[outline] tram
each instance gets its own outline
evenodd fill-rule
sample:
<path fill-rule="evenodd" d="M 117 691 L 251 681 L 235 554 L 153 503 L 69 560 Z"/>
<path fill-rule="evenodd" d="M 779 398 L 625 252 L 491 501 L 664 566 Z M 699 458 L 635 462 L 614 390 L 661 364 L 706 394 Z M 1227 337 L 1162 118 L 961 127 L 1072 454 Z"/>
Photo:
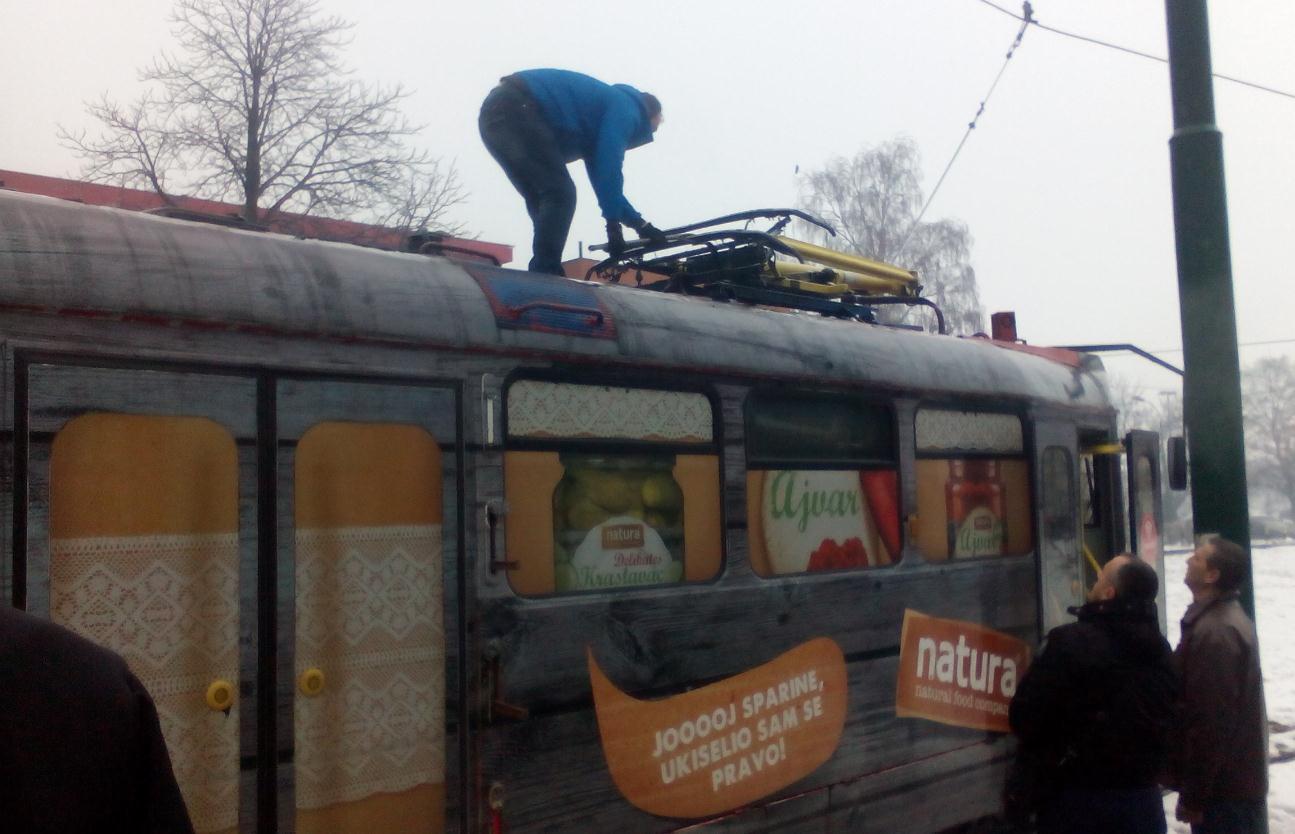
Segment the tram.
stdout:
<path fill-rule="evenodd" d="M 737 300 L 539 276 L 479 263 L 304 240 L 0 191 L 0 335 L 3 339 L 2 591 L 7 601 L 120 652 L 155 699 L 178 780 L 198 832 L 778 831 L 941 832 L 994 816 L 1011 752 L 1004 707 L 1042 634 L 1081 601 L 1092 567 L 1129 546 L 1160 565 L 1157 439 L 1147 432 L 1121 438 L 1097 358 L 984 337 L 957 338 Z"/>

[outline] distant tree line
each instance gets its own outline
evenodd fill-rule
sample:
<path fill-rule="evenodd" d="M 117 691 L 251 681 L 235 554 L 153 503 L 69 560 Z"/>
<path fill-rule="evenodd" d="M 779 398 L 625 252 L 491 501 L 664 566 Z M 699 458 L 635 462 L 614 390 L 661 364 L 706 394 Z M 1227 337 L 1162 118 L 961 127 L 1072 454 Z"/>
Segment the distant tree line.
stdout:
<path fill-rule="evenodd" d="M 1295 521 L 1295 364 L 1289 356 L 1261 358 L 1242 369 L 1243 409 L 1247 456 L 1247 478 L 1251 494 L 1263 489 L 1286 501 L 1286 519 Z"/>
<path fill-rule="evenodd" d="M 1244 366 L 1241 377 L 1245 439 L 1247 480 L 1254 538 L 1287 537 L 1295 534 L 1295 362 L 1289 356 L 1261 358 Z M 1120 411 L 1120 436 L 1132 427 L 1158 430 L 1163 437 L 1184 432 L 1181 396 L 1178 390 L 1162 391 L 1157 398 L 1125 379 L 1111 375 L 1111 399 Z M 1166 491 L 1164 495 L 1166 522 L 1189 515 L 1186 492 Z"/>

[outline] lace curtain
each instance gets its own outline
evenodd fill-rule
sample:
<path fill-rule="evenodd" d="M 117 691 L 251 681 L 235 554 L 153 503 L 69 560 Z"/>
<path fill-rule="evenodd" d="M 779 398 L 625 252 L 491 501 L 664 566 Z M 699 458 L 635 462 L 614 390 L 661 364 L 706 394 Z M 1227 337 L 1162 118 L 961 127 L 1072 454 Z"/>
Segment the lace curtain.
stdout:
<path fill-rule="evenodd" d="M 238 687 L 238 543 L 236 533 L 208 535 L 164 535 L 54 539 L 51 544 L 51 619 L 99 644 L 119 652 L 154 699 L 177 781 L 198 832 L 228 830 L 238 824 L 238 699 L 227 713 L 212 710 L 205 701 L 208 686 L 220 678 Z"/>
<path fill-rule="evenodd" d="M 445 654 L 442 607 L 441 540 L 440 524 L 298 530 L 296 536 L 296 580 L 297 586 L 295 736 L 296 807 L 314 809 L 444 781 L 445 735 Z M 314 668 L 324 673 L 320 693 L 308 696 L 300 685 L 303 673 Z"/>

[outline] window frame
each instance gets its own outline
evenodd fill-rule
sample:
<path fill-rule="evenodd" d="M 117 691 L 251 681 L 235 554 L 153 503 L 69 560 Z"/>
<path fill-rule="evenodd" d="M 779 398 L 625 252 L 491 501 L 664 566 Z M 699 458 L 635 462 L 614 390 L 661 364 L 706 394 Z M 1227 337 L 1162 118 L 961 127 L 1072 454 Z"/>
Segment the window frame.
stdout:
<path fill-rule="evenodd" d="M 841 471 L 841 463 L 852 464 L 856 470 L 893 468 L 899 471 L 902 456 L 898 412 L 894 399 L 847 392 L 792 390 L 788 391 L 754 387 L 748 392 L 743 405 L 744 447 L 745 466 L 748 471 L 752 469 L 764 471 L 783 469 Z M 877 408 L 885 411 L 889 419 L 887 428 L 892 442 L 893 458 L 885 461 L 879 458 L 840 458 L 830 461 L 812 458 L 790 458 L 777 460 L 755 456 L 752 447 L 752 414 L 761 399 L 792 399 L 825 401 L 838 400 L 850 401 L 866 408 Z"/>
<path fill-rule="evenodd" d="M 676 582 L 596 589 L 552 590 L 540 593 L 524 593 L 513 585 L 511 574 L 507 577 L 507 588 L 519 600 L 538 601 L 557 599 L 593 599 L 605 594 L 621 597 L 638 593 L 714 585 L 725 576 L 729 567 L 727 544 L 727 512 L 722 399 L 712 386 L 696 382 L 677 382 L 643 374 L 580 373 L 575 371 L 521 368 L 507 375 L 500 386 L 500 491 L 506 502 L 508 494 L 506 460 L 509 452 L 547 452 L 583 455 L 632 457 L 636 455 L 667 453 L 715 457 L 717 464 L 716 496 L 719 515 L 716 524 L 719 533 L 717 569 L 709 578 L 693 580 L 686 579 L 687 551 L 683 551 L 685 576 Z M 711 438 L 708 442 L 648 441 L 619 438 L 540 438 L 512 436 L 510 424 L 510 395 L 513 386 L 520 382 L 541 382 L 559 385 L 615 388 L 702 395 L 710 408 Z M 505 513 L 499 534 L 505 561 L 509 561 L 507 528 L 509 516 Z"/>
<path fill-rule="evenodd" d="M 1035 483 L 1035 470 L 1033 424 L 1026 409 L 1006 407 L 1001 403 L 980 404 L 963 400 L 941 398 L 937 399 L 919 399 L 913 403 L 912 418 L 912 443 L 914 467 L 913 473 L 915 490 L 918 479 L 918 462 L 925 460 L 1004 460 L 1021 461 L 1025 464 L 1028 528 L 1031 546 L 1020 553 L 966 557 L 957 560 L 950 554 L 943 559 L 931 559 L 924 550 L 921 555 L 926 564 L 944 567 L 954 564 L 977 564 L 1028 557 L 1038 552 L 1039 546 L 1035 531 L 1040 517 L 1039 502 L 1039 485 Z M 917 421 L 922 410 L 941 411 L 952 411 L 1013 417 L 1018 421 L 1021 433 L 1020 451 L 1013 453 L 961 450 L 956 449 L 923 452 L 918 441 Z M 912 513 L 917 514 L 916 492 Z"/>
<path fill-rule="evenodd" d="M 801 471 L 841 472 L 893 471 L 896 483 L 896 508 L 899 515 L 899 547 L 888 564 L 862 567 L 826 568 L 821 570 L 763 574 L 752 567 L 751 573 L 762 581 L 770 581 L 882 571 L 895 568 L 903 561 L 903 553 L 909 542 L 906 519 L 904 450 L 900 424 L 898 398 L 873 395 L 858 392 L 800 388 L 782 389 L 756 386 L 747 392 L 743 405 L 744 453 L 744 474 L 755 472 Z M 804 401 L 847 401 L 867 409 L 883 410 L 888 418 L 888 429 L 893 455 L 888 461 L 873 457 L 829 460 L 818 458 L 792 458 L 782 459 L 762 458 L 753 453 L 752 443 L 753 411 L 758 408 L 761 401 L 794 399 Z M 751 522 L 748 508 L 746 523 L 749 531 Z M 747 559 L 750 563 L 749 538 Z"/>

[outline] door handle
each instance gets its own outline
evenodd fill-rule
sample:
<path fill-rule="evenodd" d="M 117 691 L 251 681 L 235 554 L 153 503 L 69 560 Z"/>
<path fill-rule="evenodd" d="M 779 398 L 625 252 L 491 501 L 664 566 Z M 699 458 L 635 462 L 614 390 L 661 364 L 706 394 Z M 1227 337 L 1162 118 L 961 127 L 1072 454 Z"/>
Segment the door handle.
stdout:
<path fill-rule="evenodd" d="M 490 724 L 497 720 L 523 721 L 529 719 L 529 708 L 507 702 L 499 696 L 503 688 L 501 650 L 497 640 L 491 640 L 487 645 L 483 654 L 484 659 L 483 672 L 483 685 L 485 697 L 485 723 Z"/>
<path fill-rule="evenodd" d="M 515 561 L 501 560 L 497 559 L 497 527 L 500 513 L 494 501 L 487 503 L 485 510 L 488 531 L 489 559 L 489 568 L 492 575 L 501 570 L 516 570 L 521 566 Z"/>
<path fill-rule="evenodd" d="M 302 672 L 299 678 L 298 683 L 300 691 L 305 695 L 309 697 L 315 697 L 322 693 L 325 686 L 326 681 L 324 673 L 321 669 L 312 667 L 307 669 Z"/>
<path fill-rule="evenodd" d="M 226 712 L 233 707 L 235 699 L 235 690 L 232 683 L 223 679 L 217 679 L 210 684 L 205 693 L 205 701 L 210 710 L 221 712 Z"/>

